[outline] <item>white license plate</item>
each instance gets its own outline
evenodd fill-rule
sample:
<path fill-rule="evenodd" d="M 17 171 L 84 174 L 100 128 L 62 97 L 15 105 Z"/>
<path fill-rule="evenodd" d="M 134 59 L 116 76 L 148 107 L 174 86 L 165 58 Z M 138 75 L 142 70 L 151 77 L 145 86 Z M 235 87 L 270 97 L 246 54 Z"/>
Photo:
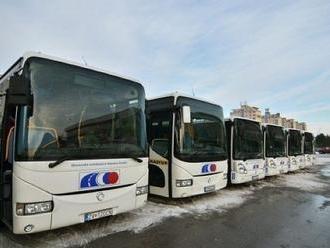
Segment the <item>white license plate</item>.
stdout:
<path fill-rule="evenodd" d="M 215 185 L 212 185 L 204 187 L 204 192 L 211 192 L 215 191 Z"/>
<path fill-rule="evenodd" d="M 105 217 L 113 215 L 113 209 L 107 209 L 103 210 L 89 213 L 85 213 L 84 218 L 84 222 L 89 221 Z"/>
<path fill-rule="evenodd" d="M 258 175 L 256 176 L 252 176 L 252 180 L 257 180 L 258 179 Z"/>
<path fill-rule="evenodd" d="M 280 173 L 284 173 L 284 170 L 280 170 Z"/>

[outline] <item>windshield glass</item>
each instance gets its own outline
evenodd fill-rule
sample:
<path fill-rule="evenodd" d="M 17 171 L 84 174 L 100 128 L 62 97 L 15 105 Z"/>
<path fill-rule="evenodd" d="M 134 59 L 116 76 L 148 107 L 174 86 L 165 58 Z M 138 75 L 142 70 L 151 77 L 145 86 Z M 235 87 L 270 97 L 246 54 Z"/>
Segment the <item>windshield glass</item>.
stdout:
<path fill-rule="evenodd" d="M 241 160 L 263 158 L 263 138 L 260 123 L 253 121 L 241 119 L 234 119 L 234 159 Z"/>
<path fill-rule="evenodd" d="M 304 137 L 305 135 L 304 144 L 304 153 L 307 154 L 313 154 L 313 144 L 314 138 L 312 133 L 309 133 L 305 132 Z"/>
<path fill-rule="evenodd" d="M 17 160 L 53 160 L 63 157 L 77 158 L 81 157 L 100 158 L 117 158 L 131 156 L 146 156 L 146 148 L 145 122 L 144 109 L 145 99 L 143 87 L 139 84 L 128 80 L 87 69 L 49 60 L 37 58 L 30 58 L 26 63 L 24 69 L 24 76 L 30 80 L 34 99 L 33 110 L 23 107 L 19 109 L 18 121 Z"/>
<path fill-rule="evenodd" d="M 285 150 L 286 144 L 286 136 L 283 128 L 281 127 L 268 125 L 267 127 L 266 125 L 266 156 L 269 157 L 282 157 L 286 156 L 286 148 Z"/>
<path fill-rule="evenodd" d="M 181 108 L 176 114 L 175 137 L 175 156 L 184 161 L 193 162 L 201 162 L 225 160 L 227 158 L 226 149 L 225 137 L 222 108 L 219 106 L 185 97 L 179 97 L 176 104 L 181 107 L 186 105 L 191 107 L 191 123 L 183 123 L 182 118 Z"/>
<path fill-rule="evenodd" d="M 302 153 L 302 136 L 300 132 L 301 131 L 295 130 L 289 130 L 288 150 L 288 154 L 291 156 L 301 155 Z"/>

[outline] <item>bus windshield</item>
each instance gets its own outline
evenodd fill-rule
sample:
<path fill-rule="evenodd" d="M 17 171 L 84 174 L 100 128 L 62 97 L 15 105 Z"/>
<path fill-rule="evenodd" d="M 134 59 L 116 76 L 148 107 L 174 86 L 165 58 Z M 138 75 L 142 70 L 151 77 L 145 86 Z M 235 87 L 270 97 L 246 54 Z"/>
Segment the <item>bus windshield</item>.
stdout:
<path fill-rule="evenodd" d="M 289 157 L 290 156 L 294 156 L 303 154 L 302 153 L 302 136 L 300 132 L 301 131 L 295 130 L 289 130 L 288 150 Z"/>
<path fill-rule="evenodd" d="M 83 156 L 93 158 L 124 158 L 130 156 L 146 156 L 146 142 L 144 109 L 145 105 L 144 89 L 140 84 L 118 77 L 71 65 L 40 58 L 29 58 L 25 64 L 23 72 L 25 77 L 30 81 L 34 100 L 33 108 L 20 107 L 18 111 L 16 152 L 17 160 L 55 160 L 63 157 L 67 157 L 79 159 Z"/>
<path fill-rule="evenodd" d="M 268 125 L 266 128 L 266 156 L 269 157 L 282 157 L 286 156 L 286 148 L 285 150 L 286 142 L 286 136 L 283 128 L 281 127 Z"/>
<path fill-rule="evenodd" d="M 313 152 L 313 142 L 314 138 L 312 133 L 309 133 L 305 132 L 304 147 L 304 153 L 307 154 L 313 154 L 314 150 Z"/>
<path fill-rule="evenodd" d="M 176 157 L 184 161 L 191 162 L 202 162 L 224 160 L 227 158 L 224 126 L 222 107 L 194 99 L 183 97 L 179 97 L 176 104 L 181 107 L 187 104 L 191 109 L 191 123 L 183 123 L 180 111 L 177 111 L 176 115 L 175 134 L 175 150 L 174 152 Z"/>
<path fill-rule="evenodd" d="M 263 158 L 263 140 L 261 127 L 259 123 L 254 121 L 247 120 L 241 119 L 234 119 L 234 146 L 233 144 L 234 151 L 233 157 L 238 160 L 255 159 Z"/>

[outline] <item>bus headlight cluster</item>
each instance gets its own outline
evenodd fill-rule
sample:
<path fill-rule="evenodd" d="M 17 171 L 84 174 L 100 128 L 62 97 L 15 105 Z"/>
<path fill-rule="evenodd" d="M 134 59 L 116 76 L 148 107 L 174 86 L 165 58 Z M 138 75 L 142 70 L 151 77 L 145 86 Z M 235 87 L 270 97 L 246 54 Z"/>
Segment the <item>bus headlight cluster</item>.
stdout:
<path fill-rule="evenodd" d="M 292 161 L 292 165 L 295 165 L 297 162 L 295 158 L 292 158 L 292 159 L 291 163 Z"/>
<path fill-rule="evenodd" d="M 148 192 L 148 186 L 140 186 L 142 187 L 137 187 L 136 189 L 136 193 L 137 197 L 139 195 L 147 194 Z"/>
<path fill-rule="evenodd" d="M 20 216 L 27 215 L 31 215 L 44 213 L 51 212 L 53 209 L 53 202 L 51 201 L 45 201 L 47 202 L 28 203 L 17 203 L 16 206 L 16 214 Z"/>
<path fill-rule="evenodd" d="M 275 168 L 276 167 L 276 163 L 272 160 L 270 160 L 269 163 L 269 167 Z"/>
<path fill-rule="evenodd" d="M 187 179 L 185 180 L 176 180 L 176 186 L 179 187 L 183 187 L 192 186 L 193 182 L 193 180 L 191 179 Z"/>
<path fill-rule="evenodd" d="M 243 165 L 245 164 L 239 163 L 238 166 L 238 172 L 242 174 L 247 174 L 247 170 L 245 166 Z"/>

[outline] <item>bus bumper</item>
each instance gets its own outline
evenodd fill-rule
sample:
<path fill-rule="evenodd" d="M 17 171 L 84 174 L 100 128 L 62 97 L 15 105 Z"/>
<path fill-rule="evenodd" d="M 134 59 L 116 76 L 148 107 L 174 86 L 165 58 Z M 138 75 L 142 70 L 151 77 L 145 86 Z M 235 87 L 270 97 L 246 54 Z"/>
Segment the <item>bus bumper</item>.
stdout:
<path fill-rule="evenodd" d="M 14 185 L 19 185 L 20 189 L 24 188 L 24 192 L 16 193 L 17 197 L 12 202 L 29 202 L 52 201 L 54 207 L 52 212 L 25 216 L 27 215 L 21 216 L 16 215 L 16 207 L 14 203 L 13 208 L 13 232 L 17 234 L 22 234 L 33 233 L 63 227 L 80 223 L 86 222 L 86 214 L 104 210 L 110 210 L 112 215 L 114 215 L 132 210 L 143 206 L 147 200 L 147 194 L 136 196 L 136 187 L 148 185 L 148 174 L 146 174 L 135 184 L 128 186 L 119 188 L 96 191 L 96 192 L 83 193 L 64 195 L 51 195 L 31 185 L 16 177 L 14 177 L 15 182 Z M 28 196 L 32 196 L 36 199 L 32 199 Z"/>
<path fill-rule="evenodd" d="M 277 165 L 276 167 L 266 167 L 265 170 L 265 176 L 272 176 L 279 175 L 280 173 L 280 169 Z"/>
<path fill-rule="evenodd" d="M 263 179 L 265 176 L 265 169 L 263 168 L 260 168 L 256 169 L 247 171 L 247 173 L 241 173 L 232 171 L 231 176 L 231 183 L 234 184 L 239 184 L 249 182 L 256 180 Z"/>
<path fill-rule="evenodd" d="M 226 187 L 227 185 L 227 172 L 220 172 L 220 173 L 208 175 L 198 176 L 193 176 L 192 178 L 193 182 L 191 186 L 183 187 L 177 187 L 174 183 L 173 187 L 172 196 L 174 198 L 181 198 L 190 197 L 195 195 L 199 195 L 207 193 L 213 192 Z"/>
<path fill-rule="evenodd" d="M 283 174 L 288 173 L 289 169 L 289 166 L 287 162 L 286 164 L 282 165 L 281 169 L 280 170 L 280 174 Z"/>

